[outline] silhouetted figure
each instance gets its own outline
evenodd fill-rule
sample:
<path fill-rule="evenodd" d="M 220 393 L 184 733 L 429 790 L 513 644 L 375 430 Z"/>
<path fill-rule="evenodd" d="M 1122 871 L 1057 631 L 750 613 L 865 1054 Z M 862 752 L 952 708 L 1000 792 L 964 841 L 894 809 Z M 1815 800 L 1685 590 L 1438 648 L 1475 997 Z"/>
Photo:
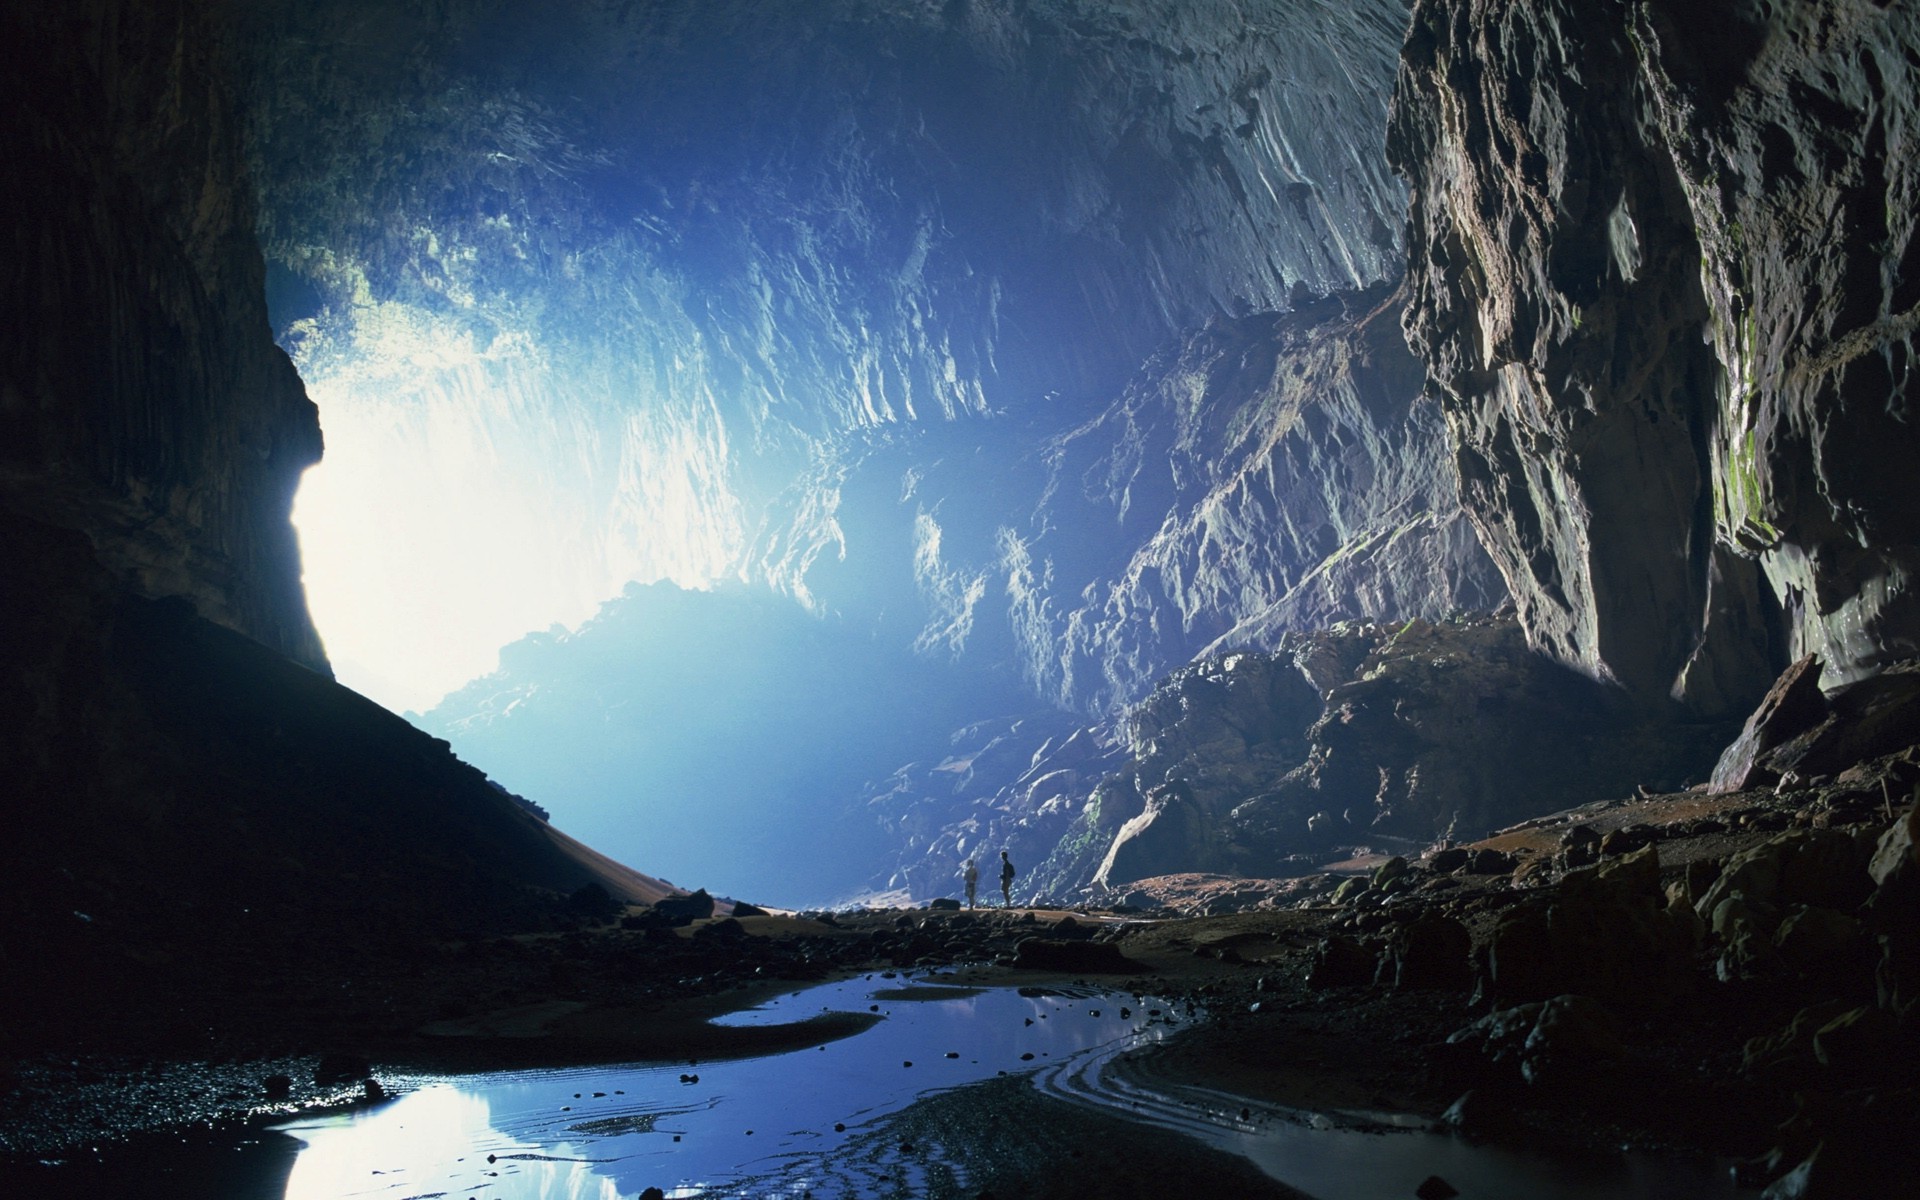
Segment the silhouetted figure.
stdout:
<path fill-rule="evenodd" d="M 976 896 L 979 873 L 978 867 L 972 858 L 965 861 L 962 874 L 965 887 L 967 906 L 971 911 L 976 905 Z"/>
<path fill-rule="evenodd" d="M 1003 905 L 1009 908 L 1011 903 L 1010 894 L 1011 884 L 1016 874 L 1016 869 L 1008 857 L 1007 851 L 1000 852 L 1001 866 L 999 879 L 1003 894 Z"/>

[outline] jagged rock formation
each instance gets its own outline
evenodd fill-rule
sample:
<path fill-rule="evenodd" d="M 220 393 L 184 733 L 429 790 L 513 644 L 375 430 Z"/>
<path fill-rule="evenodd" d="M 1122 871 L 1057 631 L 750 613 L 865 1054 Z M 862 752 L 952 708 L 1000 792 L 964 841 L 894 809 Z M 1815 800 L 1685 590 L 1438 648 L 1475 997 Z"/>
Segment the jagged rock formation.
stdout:
<path fill-rule="evenodd" d="M 1493 609 L 1505 590 L 1460 509 L 1437 406 L 1421 397 L 1423 377 L 1398 328 L 1399 302 L 1386 288 L 1305 298 L 1290 313 L 1216 319 L 1149 360 L 1101 413 L 1057 430 L 1035 419 L 1001 421 L 877 446 L 797 493 L 796 503 L 829 486 L 841 496 L 845 559 L 814 567 L 814 584 L 835 609 L 877 622 L 902 609 L 925 613 L 925 625 L 909 632 L 923 652 L 1012 662 L 1037 694 L 1064 710 L 1100 713 L 1140 699 L 1165 672 L 1207 651 L 1276 645 L 1281 634 L 1362 614 L 1387 619 Z M 902 598 L 885 580 L 886 561 L 912 562 L 915 594 Z"/>
<path fill-rule="evenodd" d="M 1003 535 L 1006 577 L 1023 670 L 1061 707 L 1106 710 L 1139 699 L 1169 669 L 1200 655 L 1232 648 L 1272 648 L 1287 631 L 1319 628 L 1355 616 L 1391 619 L 1493 609 L 1506 594 L 1461 512 L 1436 407 L 1421 396 L 1422 376 L 1397 327 L 1399 299 L 1380 289 L 1304 302 L 1289 314 L 1216 322 L 1150 363 L 1113 406 L 1051 447 L 1046 497 L 1029 526 Z M 1114 547 L 1092 579 L 1074 573 L 1074 564 L 1104 542 Z"/>
<path fill-rule="evenodd" d="M 848 578 L 870 581 L 876 553 L 913 561 L 932 628 L 886 624 L 887 589 L 839 596 L 854 616 L 824 623 L 765 593 L 632 589 L 572 637 L 534 636 L 506 650 L 501 671 L 461 690 L 423 719 L 427 726 L 522 790 L 534 789 L 590 840 L 630 857 L 664 855 L 691 878 L 736 890 L 732 877 L 778 882 L 793 903 L 844 896 L 865 879 L 848 858 L 856 846 L 894 865 L 872 887 L 921 895 L 949 887 L 959 859 L 994 837 L 1031 865 L 1054 855 L 1103 769 L 1091 733 L 1060 747 L 1073 725 L 1064 712 L 1117 709 L 1145 693 L 1162 674 L 1212 647 L 1273 648 L 1289 633 L 1360 613 L 1398 619 L 1494 608 L 1499 582 L 1458 508 L 1433 405 L 1420 399 L 1421 374 L 1403 344 L 1394 297 L 1379 289 L 1305 301 L 1292 313 L 1216 321 L 1151 361 L 1100 417 L 1045 439 L 1020 429 L 981 448 L 924 438 L 875 448 L 838 478 L 854 509 L 892 519 L 849 528 Z M 749 828 L 771 823 L 800 833 L 716 844 L 698 813 L 717 803 Z M 1062 711 L 987 723 L 980 718 L 1033 708 L 1014 686 L 1020 677 Z M 1107 829 L 1084 867 L 1050 872 L 1083 884 L 1113 839 Z M 934 748 L 864 795 L 861 787 L 925 745 Z M 651 820 L 639 823 L 607 794 L 642 796 Z M 979 660 L 1016 664 L 994 684 Z M 1309 688 L 1295 734 L 1319 711 Z M 764 713 L 749 725 L 746 696 L 759 699 Z M 929 735 L 968 725 L 944 747 Z M 727 661 L 690 648 L 727 647 Z"/>
<path fill-rule="evenodd" d="M 1913 651 L 1920 621 L 1912 586 L 1918 496 L 1907 471 L 1919 446 L 1910 417 L 1910 358 L 1920 274 L 1914 239 L 1920 166 L 1912 145 L 1919 19 L 1910 7 L 1820 1 L 1777 6 L 1431 2 L 1416 5 L 1393 110 L 1389 152 L 1411 185 L 1409 330 L 1438 383 L 1456 444 L 1465 502 L 1514 593 L 1533 645 L 1648 700 L 1670 695 L 1698 712 L 1741 712 L 1789 658 L 1817 651 L 1839 681 Z"/>
<path fill-rule="evenodd" d="M 250 5 L 235 14 L 267 247 L 285 340 L 323 407 L 370 406 L 421 442 L 476 436 L 503 447 L 590 550 L 559 567 L 575 622 L 630 579 L 697 585 L 743 576 L 822 611 L 906 624 L 901 639 L 967 643 L 952 601 L 998 555 L 997 525 L 1028 514 L 1001 512 L 976 531 L 961 516 L 983 479 L 951 470 L 967 455 L 1003 464 L 1098 415 L 1146 358 L 1210 319 L 1286 309 L 1293 295 L 1370 287 L 1397 275 L 1404 196 L 1380 154 L 1381 128 L 1405 16 L 1405 0 L 1218 0 L 1175 6 L 1116 0 L 933 4 L 851 0 L 801 6 L 766 0 L 546 5 L 537 17 L 500 6 L 409 8 L 358 0 Z M 1184 656 L 1086 647 L 1088 656 L 1134 655 L 1115 667 L 1131 696 Z M 1159 619 L 1221 633 L 1239 619 L 1196 591 Z M 921 507 L 964 561 L 920 571 L 928 534 Z M 902 507 L 902 479 L 939 465 L 953 481 Z M 1098 704 L 1112 688 L 1083 663 L 1070 690 L 1075 704 Z M 1148 599 L 1137 593 L 1080 619 L 1110 625 L 1135 618 Z M 1008 647 L 997 621 L 976 623 L 991 658 Z M 1073 449 L 1103 454 L 1104 428 Z"/>
<path fill-rule="evenodd" d="M 876 809 L 917 822 L 893 881 L 918 895 L 942 894 L 954 864 L 967 854 L 1007 847 L 1033 864 L 1021 883 L 1025 896 L 1125 895 L 1133 882 L 1184 871 L 1261 878 L 1304 874 L 1356 847 L 1416 847 L 1446 837 L 1475 838 L 1506 822 L 1588 800 L 1631 794 L 1638 787 L 1675 788 L 1704 779 L 1732 730 L 1725 721 L 1687 725 L 1650 718 L 1608 688 L 1531 652 L 1513 616 L 1383 626 L 1355 623 L 1285 638 L 1274 653 L 1236 652 L 1176 670 L 1117 723 L 1020 743 L 1013 728 L 984 743 L 960 746 L 944 764 L 901 772 L 871 800 Z M 995 790 L 978 764 L 993 754 L 1014 762 L 1018 780 Z M 963 770 L 976 777 L 941 786 L 940 772 Z"/>
<path fill-rule="evenodd" d="M 0 190 L 7 221 L 0 248 L 0 518 L 83 533 L 99 562 L 136 595 L 184 597 L 202 615 L 322 672 L 327 665 L 300 590 L 298 551 L 286 515 L 301 473 L 321 455 L 316 413 L 290 363 L 269 337 L 260 255 L 252 234 L 253 203 L 207 24 L 198 5 L 178 0 L 149 5 L 9 4 L 3 34 L 12 51 L 0 81 L 6 171 Z"/>

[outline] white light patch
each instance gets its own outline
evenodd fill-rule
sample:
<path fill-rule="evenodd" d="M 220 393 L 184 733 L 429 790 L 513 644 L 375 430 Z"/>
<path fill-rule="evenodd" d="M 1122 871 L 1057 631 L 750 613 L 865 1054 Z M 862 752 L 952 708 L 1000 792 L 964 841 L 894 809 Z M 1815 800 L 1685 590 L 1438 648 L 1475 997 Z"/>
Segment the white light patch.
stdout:
<path fill-rule="evenodd" d="M 396 711 L 429 709 L 446 693 L 496 668 L 498 648 L 532 631 L 579 624 L 630 581 L 705 586 L 735 567 L 742 542 L 738 506 L 728 482 L 728 445 L 710 406 L 661 405 L 637 394 L 626 372 L 565 379 L 528 347 L 500 338 L 480 349 L 468 334 L 399 304 L 357 307 L 345 345 L 309 327 L 294 354 L 321 414 L 326 457 L 304 477 L 294 507 L 310 609 L 340 681 Z"/>

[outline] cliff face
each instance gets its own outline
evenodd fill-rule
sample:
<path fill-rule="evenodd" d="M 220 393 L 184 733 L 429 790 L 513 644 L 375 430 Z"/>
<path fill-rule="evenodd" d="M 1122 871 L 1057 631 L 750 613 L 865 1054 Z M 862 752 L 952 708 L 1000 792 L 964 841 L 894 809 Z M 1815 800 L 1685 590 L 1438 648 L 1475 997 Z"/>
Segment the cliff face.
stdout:
<path fill-rule="evenodd" d="M 1070 713 L 1118 711 L 1147 693 L 1166 672 L 1215 647 L 1277 648 L 1290 633 L 1361 613 L 1397 620 L 1495 608 L 1504 596 L 1459 507 L 1438 420 L 1399 328 L 1397 299 L 1384 288 L 1302 302 L 1293 312 L 1215 321 L 1151 360 L 1096 419 L 1050 434 L 1010 421 L 870 445 L 835 470 L 847 554 L 812 572 L 818 598 L 845 615 L 823 621 L 764 591 L 632 589 L 569 637 L 534 636 L 505 649 L 501 670 L 449 696 L 422 721 L 517 788 L 535 793 L 598 846 L 634 858 L 665 853 L 678 871 L 725 889 L 778 883 L 789 901 L 849 894 L 890 858 L 880 889 L 940 887 L 956 854 L 991 825 L 1031 862 L 1047 855 L 1100 775 L 1090 769 L 1091 731 L 1074 744 L 1076 782 L 1033 800 L 1025 773 L 1044 740 L 1072 732 Z M 715 840 L 691 814 L 713 804 L 782 837 Z M 1035 691 L 1059 711 L 994 721 L 1035 708 Z M 971 744 L 992 729 L 992 753 Z M 1040 756 L 1061 771 L 1057 747 Z M 863 780 L 889 779 L 862 797 Z"/>
<path fill-rule="evenodd" d="M 287 358 L 272 344 L 266 318 L 261 257 L 252 236 L 252 194 L 242 169 L 232 109 L 211 59 L 209 28 L 198 5 L 102 3 L 9 5 L 4 25 L 10 64 L 0 84 L 8 115 L 0 203 L 9 215 L 0 243 L 0 472 L 0 514 L 84 534 L 101 564 L 137 595 L 186 597 L 202 615 L 320 671 L 327 666 L 300 589 L 298 554 L 287 515 L 301 472 L 321 454 L 316 412 Z"/>
<path fill-rule="evenodd" d="M 1818 2 L 1780 6 L 1425 2 L 1416 7 L 1393 109 L 1389 152 L 1411 185 L 1408 330 L 1436 380 L 1455 442 L 1464 500 L 1511 589 L 1534 646 L 1650 701 L 1669 695 L 1697 713 L 1739 711 L 1792 655 L 1818 651 L 1838 681 L 1913 651 L 1920 621 L 1912 586 L 1916 521 L 1909 367 L 1920 266 L 1915 254 L 1914 62 L 1920 27 L 1910 7 Z"/>
<path fill-rule="evenodd" d="M 1448 808 L 1431 763 L 1419 788 L 1411 743 L 1442 745 L 1446 738 L 1408 736 L 1391 748 L 1402 760 L 1395 785 L 1382 784 L 1385 742 L 1348 745 L 1334 771 L 1317 771 L 1251 836 L 1228 811 L 1275 790 L 1305 759 L 1322 692 L 1347 676 L 1310 680 L 1290 665 L 1298 635 L 1359 616 L 1400 622 L 1497 609 L 1506 595 L 1461 510 L 1439 416 L 1399 330 L 1400 299 L 1385 288 L 1304 301 L 1291 313 L 1215 322 L 1153 359 L 1101 415 L 1028 451 L 1035 479 L 1004 473 L 981 487 L 967 459 L 924 467 L 914 478 L 915 501 L 940 518 L 937 558 L 950 578 L 971 580 L 980 622 L 1006 596 L 1011 655 L 1029 681 L 1063 710 L 1106 714 L 1090 726 L 1040 718 L 972 725 L 867 791 L 864 804 L 900 847 L 875 886 L 927 896 L 950 886 L 951 865 L 980 846 L 1009 847 L 1029 870 L 1023 887 L 1062 896 L 1086 886 L 1173 768 L 1205 781 L 1175 815 L 1142 822 L 1127 841 L 1173 869 L 1280 872 L 1286 857 L 1324 845 L 1306 836 L 1306 817 L 1331 805 L 1348 837 L 1365 837 L 1383 812 L 1397 836 L 1428 836 L 1517 807 L 1522 796 L 1560 785 L 1516 767 L 1528 784 L 1477 784 Z M 1214 678 L 1223 678 L 1232 737 L 1185 730 L 1186 750 L 1149 752 L 1128 739 L 1146 724 L 1172 725 L 1186 708 L 1217 727 Z M 1238 673 L 1183 664 L 1232 654 Z M 1519 668 L 1489 677 L 1520 689 L 1536 682 Z M 997 547 L 998 558 L 968 559 L 971 546 Z M 1597 714 L 1603 704 L 1596 688 L 1580 701 Z M 1233 651 L 1281 652 L 1279 661 Z M 1590 770 L 1584 786 L 1605 786 Z"/>
<path fill-rule="evenodd" d="M 1040 697 L 1067 711 L 1109 713 L 1142 698 L 1162 674 L 1211 649 L 1275 645 L 1284 633 L 1358 615 L 1392 619 L 1495 608 L 1505 590 L 1461 511 L 1437 406 L 1422 397 L 1423 375 L 1399 328 L 1400 298 L 1382 288 L 1299 299 L 1293 312 L 1215 319 L 1149 359 L 1100 412 L 1052 431 L 1038 420 L 1006 421 L 893 444 L 869 453 L 838 478 L 846 557 L 814 564 L 813 593 L 833 609 L 867 614 L 919 605 L 930 612 L 917 636 L 923 650 L 1010 663 Z M 887 560 L 912 565 L 913 594 L 899 595 L 884 569 Z"/>
<path fill-rule="evenodd" d="M 1362 615 L 1388 620 L 1495 609 L 1505 591 L 1461 511 L 1436 407 L 1421 396 L 1423 377 L 1397 326 L 1401 299 L 1382 288 L 1299 303 L 1291 313 L 1214 324 L 1148 364 L 1136 381 L 1100 417 L 1060 439 L 1050 455 L 1050 482 L 1028 538 L 1009 540 L 1008 590 L 1029 676 L 1062 706 L 1110 709 L 1138 700 L 1169 670 L 1204 653 L 1277 645 L 1284 634 Z M 1099 545 L 1102 530 L 1114 547 L 1102 573 L 1084 580 L 1071 574 L 1070 538 Z"/>
<path fill-rule="evenodd" d="M 631 580 L 703 584 L 742 577 L 825 612 L 920 619 L 901 638 L 954 642 L 951 596 L 917 572 L 926 527 L 899 503 L 902 476 L 988 454 L 995 470 L 1100 414 L 1146 359 L 1206 322 L 1286 309 L 1293 297 L 1372 287 L 1397 275 L 1404 197 L 1379 148 L 1406 8 L 1404 0 L 1215 0 L 1178 6 L 1129 0 L 1036 0 L 943 4 L 864 0 L 798 5 L 759 0 L 547 5 L 536 19 L 503 5 L 419 6 L 328 0 L 234 7 L 235 40 L 248 82 L 250 136 L 283 339 L 336 429 L 360 412 L 428 447 L 478 435 L 514 458 L 529 500 L 578 526 L 579 562 L 529 562 L 525 577 L 564 576 L 569 624 Z M 970 496 L 920 492 L 969 578 L 997 558 L 994 517 L 966 518 Z M 1237 621 L 1195 594 L 1171 611 L 1140 593 L 1081 619 L 1213 624 L 1200 644 Z M 1133 692 L 1185 652 L 1115 667 Z M 1084 663 L 1071 690 L 1074 704 L 1097 704 L 1111 688 Z M 998 615 L 972 623 L 985 659 L 1008 649 Z M 1111 426 L 1078 439 L 1069 457 L 1101 455 Z M 1018 467 L 1021 498 L 1046 485 L 1037 464 Z"/>

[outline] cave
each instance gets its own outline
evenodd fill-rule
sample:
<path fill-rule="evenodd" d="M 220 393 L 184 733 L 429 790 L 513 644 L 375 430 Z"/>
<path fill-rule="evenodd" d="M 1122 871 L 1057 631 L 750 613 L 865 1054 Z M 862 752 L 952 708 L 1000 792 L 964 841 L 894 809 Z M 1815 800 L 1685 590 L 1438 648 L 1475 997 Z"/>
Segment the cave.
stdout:
<path fill-rule="evenodd" d="M 11 819 L 0 853 L 0 1181 L 15 1195 L 337 1196 L 377 1169 L 410 1194 L 897 1195 L 1889 1195 L 1917 1168 L 1913 1069 L 1920 1060 L 1920 442 L 1910 408 L 1920 304 L 1920 12 L 1869 0 L 818 0 L 458 0 L 20 0 L 6 8 L 0 378 L 0 767 Z"/>

